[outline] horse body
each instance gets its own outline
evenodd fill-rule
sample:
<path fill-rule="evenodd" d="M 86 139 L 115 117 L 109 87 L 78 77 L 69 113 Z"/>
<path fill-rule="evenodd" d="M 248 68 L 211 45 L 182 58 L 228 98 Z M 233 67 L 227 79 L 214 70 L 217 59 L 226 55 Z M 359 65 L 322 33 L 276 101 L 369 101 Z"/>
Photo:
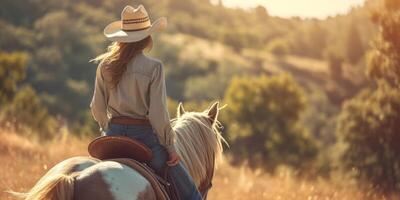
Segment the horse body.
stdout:
<path fill-rule="evenodd" d="M 100 200 L 108 200 L 112 199 L 119 200 L 146 199 L 155 199 L 154 192 L 149 182 L 139 173 L 130 167 L 114 161 L 103 161 L 105 162 L 100 162 L 82 171 L 76 176 L 74 184 L 74 199 L 77 200 L 93 199 Z"/>
<path fill-rule="evenodd" d="M 46 173 L 28 193 L 18 196 L 22 196 L 27 200 L 39 199 L 76 200 L 86 199 L 107 200 L 131 200 L 156 199 L 156 195 L 149 181 L 134 169 L 124 164 L 113 161 L 102 161 L 88 157 L 73 157 L 59 163 Z M 177 134 L 176 145 L 177 150 L 181 157 L 183 164 L 193 178 L 197 187 L 201 187 L 211 181 L 215 165 L 215 160 L 222 156 L 222 141 L 224 141 L 218 130 L 219 123 L 217 119 L 218 111 L 218 103 L 214 103 L 209 109 L 204 112 L 194 112 L 186 113 L 180 103 L 176 119 L 172 120 L 173 128 Z"/>

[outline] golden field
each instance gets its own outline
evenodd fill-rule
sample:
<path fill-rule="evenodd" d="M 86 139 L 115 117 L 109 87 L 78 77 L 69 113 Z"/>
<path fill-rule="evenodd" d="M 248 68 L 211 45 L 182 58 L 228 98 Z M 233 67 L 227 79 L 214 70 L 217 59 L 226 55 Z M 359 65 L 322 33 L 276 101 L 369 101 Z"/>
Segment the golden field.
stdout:
<path fill-rule="evenodd" d="M 223 161 L 218 168 L 214 180 L 212 189 L 209 194 L 209 199 L 213 200 L 220 199 L 238 200 L 267 199 L 272 199 L 274 200 L 285 199 L 326 200 L 333 199 L 341 200 L 366 199 L 396 199 L 394 198 L 386 198 L 373 192 L 363 191 L 359 189 L 349 181 L 329 182 L 321 180 L 317 181 L 306 181 L 298 180 L 285 173 L 281 173 L 275 176 L 271 176 L 263 173 L 259 170 L 252 171 L 246 166 L 238 167 L 234 167 Z M 0 199 L 15 199 L 6 192 L 8 190 L 21 191 L 25 191 L 32 187 L 39 178 L 50 168 L 57 163 L 69 157 L 79 155 L 87 155 L 86 150 L 86 145 L 89 139 L 80 139 L 73 137 L 67 137 L 67 134 L 63 134 L 64 136 L 49 142 L 41 143 L 34 139 L 22 137 L 10 131 L 0 131 L 0 169 Z"/>

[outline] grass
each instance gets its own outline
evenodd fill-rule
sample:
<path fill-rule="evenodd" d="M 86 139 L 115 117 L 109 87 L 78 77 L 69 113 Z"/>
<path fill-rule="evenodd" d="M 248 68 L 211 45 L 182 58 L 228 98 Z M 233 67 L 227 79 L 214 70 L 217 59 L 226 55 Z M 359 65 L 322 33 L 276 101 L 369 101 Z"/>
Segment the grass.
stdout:
<path fill-rule="evenodd" d="M 276 200 L 283 199 L 326 200 L 383 199 L 392 199 L 383 197 L 370 191 L 365 191 L 358 189 L 356 185 L 350 183 L 345 181 L 341 182 L 332 182 L 320 180 L 311 181 L 299 180 L 291 176 L 290 173 L 283 171 L 277 175 L 273 176 L 263 173 L 261 169 L 255 170 L 251 170 L 245 165 L 238 167 L 233 167 L 225 161 L 218 166 L 213 183 L 213 187 L 210 192 L 208 199 L 213 200 L 238 200 L 267 199 Z M 50 168 L 57 163 L 69 157 L 79 155 L 87 155 L 86 150 L 86 145 L 89 139 L 80 139 L 73 137 L 60 137 L 52 141 L 43 143 L 36 139 L 22 137 L 10 131 L 4 131 L 0 130 L 0 164 L 0 199 L 5 200 L 14 198 L 4 191 L 11 189 L 15 191 L 26 191 L 33 186 L 38 179 Z"/>

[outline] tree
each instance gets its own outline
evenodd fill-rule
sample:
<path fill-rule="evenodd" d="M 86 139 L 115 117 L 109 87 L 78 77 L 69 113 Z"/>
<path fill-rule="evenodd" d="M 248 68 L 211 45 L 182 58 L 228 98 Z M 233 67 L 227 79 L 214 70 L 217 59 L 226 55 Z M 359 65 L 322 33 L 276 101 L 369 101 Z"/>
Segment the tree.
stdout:
<path fill-rule="evenodd" d="M 237 161 L 244 160 L 249 160 L 252 166 L 266 166 L 269 170 L 274 171 L 276 167 L 282 164 L 301 168 L 306 166 L 316 155 L 316 145 L 312 139 L 307 135 L 305 129 L 298 124 L 300 112 L 305 108 L 305 99 L 303 93 L 290 76 L 284 75 L 270 77 L 264 75 L 257 77 L 234 77 L 226 93 L 224 101 L 228 106 L 224 120 L 228 126 L 228 137 L 235 153 Z"/>
<path fill-rule="evenodd" d="M 4 122 L 11 121 L 20 133 L 31 133 L 33 132 L 43 138 L 49 138 L 54 134 L 57 124 L 53 117 L 50 116 L 46 107 L 42 104 L 40 99 L 33 88 L 29 86 L 20 87 L 20 83 L 25 79 L 27 64 L 27 55 L 19 52 L 9 53 L 0 52 L 0 106 L 1 104 L 0 122 Z M 24 132 L 20 130 L 24 128 Z"/>
<path fill-rule="evenodd" d="M 267 10 L 264 6 L 258 5 L 259 6 L 255 7 L 254 12 L 255 10 L 255 13 L 259 20 L 265 20 L 269 18 L 269 15 Z"/>
<path fill-rule="evenodd" d="M 327 30 L 317 22 L 315 21 L 316 22 L 313 21 L 308 29 L 308 31 L 306 35 L 306 41 L 308 45 L 306 50 L 308 51 L 306 55 L 316 58 L 321 58 L 323 55 L 323 51 L 326 47 L 327 43 Z"/>
<path fill-rule="evenodd" d="M 48 13 L 36 21 L 34 27 L 37 32 L 36 36 L 38 48 L 35 51 L 33 67 L 32 66 L 33 75 L 31 79 L 35 88 L 40 88 L 41 95 L 46 93 L 47 97 L 42 99 L 52 113 L 60 113 L 70 119 L 79 120 L 79 116 L 83 116 L 84 109 L 88 109 L 91 87 L 93 83 L 96 67 L 88 61 L 95 56 L 95 45 L 89 43 L 96 39 L 100 34 L 97 30 L 93 30 L 91 26 L 80 20 L 74 21 L 72 13 L 65 11 L 54 11 Z"/>
<path fill-rule="evenodd" d="M 0 20 L 0 48 L 4 51 L 24 51 L 31 50 L 34 46 L 34 34 L 30 30 L 23 27 L 17 27 L 7 22 Z"/>
<path fill-rule="evenodd" d="M 346 51 L 347 59 L 350 63 L 355 64 L 359 61 L 364 54 L 365 51 L 363 45 L 360 32 L 359 31 L 357 28 L 356 24 L 353 21 L 350 26 L 347 35 L 346 42 L 347 46 Z"/>
<path fill-rule="evenodd" d="M 244 31 L 240 30 L 230 29 L 232 30 L 227 30 L 223 32 L 223 37 L 222 41 L 226 44 L 232 47 L 236 52 L 240 52 L 246 45 L 247 42 Z"/>
<path fill-rule="evenodd" d="M 56 133 L 57 125 L 57 121 L 49 114 L 47 109 L 42 103 L 40 99 L 33 88 L 29 86 L 23 86 L 18 92 L 10 103 L 6 105 L 2 111 L 1 115 L 2 121 L 11 119 L 11 121 L 21 134 L 27 134 L 31 133 L 38 135 L 42 139 L 48 139 L 52 137 Z"/>
<path fill-rule="evenodd" d="M 400 15 L 398 14 L 400 11 L 400 2 L 396 0 L 384 0 L 384 7 L 378 11 L 374 13 L 372 18 L 375 23 L 380 27 L 380 31 L 377 37 L 373 42 L 374 49 L 369 52 L 368 57 L 368 67 L 367 72 L 369 76 L 375 79 L 382 79 L 394 86 L 400 87 Z"/>
<path fill-rule="evenodd" d="M 345 103 L 339 118 L 337 132 L 348 146 L 347 150 L 343 153 L 343 160 L 347 169 L 356 169 L 358 178 L 362 181 L 368 181 L 373 184 L 376 188 L 381 189 L 386 192 L 395 191 L 400 191 L 400 101 L 400 90 L 399 86 L 400 80 L 400 2 L 396 0 L 385 0 L 384 5 L 379 11 L 379 13 L 375 13 L 373 19 L 380 26 L 378 35 L 374 41 L 373 47 L 368 56 L 369 60 L 367 69 L 368 75 L 376 81 L 375 87 L 367 89 L 353 99 Z"/>
<path fill-rule="evenodd" d="M 342 58 L 336 53 L 330 52 L 328 53 L 327 54 L 327 60 L 328 58 L 330 76 L 335 80 L 340 80 L 343 76 L 343 58 Z"/>
<path fill-rule="evenodd" d="M 25 79 L 26 73 L 27 55 L 23 53 L 10 53 L 0 52 L 0 103 L 4 103 L 12 99 L 13 95 L 17 90 L 17 86 L 21 81 Z"/>
<path fill-rule="evenodd" d="M 358 179 L 371 182 L 377 188 L 389 191 L 400 190 L 399 186 L 400 180 L 400 147 L 399 143 L 400 139 L 400 91 L 385 84 L 378 90 L 366 90 L 353 99 L 345 103 L 342 111 L 338 119 L 338 127 L 337 131 L 340 136 L 348 145 L 343 158 L 346 169 L 356 169 Z"/>
<path fill-rule="evenodd" d="M 269 43 L 267 47 L 268 51 L 269 51 L 273 54 L 279 57 L 281 57 L 289 53 L 289 47 L 288 42 L 282 39 L 275 39 Z"/>

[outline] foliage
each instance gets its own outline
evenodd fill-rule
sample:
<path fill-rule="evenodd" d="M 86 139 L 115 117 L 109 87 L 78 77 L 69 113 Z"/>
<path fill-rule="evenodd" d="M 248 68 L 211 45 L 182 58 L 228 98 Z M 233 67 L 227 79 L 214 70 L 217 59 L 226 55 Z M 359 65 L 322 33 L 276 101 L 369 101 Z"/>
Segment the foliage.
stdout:
<path fill-rule="evenodd" d="M 255 6 L 255 10 L 254 8 L 256 16 L 261 20 L 265 20 L 268 19 L 269 15 L 267 9 L 264 7 L 260 5 L 259 4 L 256 8 Z"/>
<path fill-rule="evenodd" d="M 98 123 L 94 120 L 91 112 L 88 108 L 88 110 L 85 110 L 85 112 L 81 112 L 81 116 L 78 117 L 83 120 L 77 121 L 76 121 L 68 127 L 70 132 L 71 133 L 75 135 L 91 138 L 97 137 L 101 135 L 101 134 Z"/>
<path fill-rule="evenodd" d="M 227 30 L 222 34 L 223 42 L 233 47 L 234 50 L 238 52 L 247 45 L 247 41 L 245 40 L 249 37 L 245 37 L 246 32 L 242 30 L 237 30 L 233 31 L 229 30 Z"/>
<path fill-rule="evenodd" d="M 343 158 L 346 167 L 350 169 L 355 168 L 358 172 L 357 177 L 362 180 L 366 180 L 374 184 L 375 187 L 387 190 L 400 190 L 400 149 L 398 143 L 400 140 L 400 112 L 400 91 L 384 84 L 376 91 L 366 90 L 353 99 L 345 103 L 343 110 L 338 120 L 338 133 L 348 145 Z"/>
<path fill-rule="evenodd" d="M 305 108 L 305 98 L 301 90 L 290 76 L 286 75 L 282 75 L 273 77 L 263 75 L 259 77 L 235 77 L 229 87 L 225 96 L 224 102 L 228 104 L 224 121 L 229 121 L 228 137 L 232 145 L 237 147 L 233 150 L 237 158 L 247 158 L 253 166 L 262 165 L 273 171 L 278 165 L 283 164 L 301 168 L 307 166 L 308 161 L 312 160 L 316 154 L 316 145 L 312 139 L 307 135 L 305 129 L 298 123 L 300 112 Z"/>
<path fill-rule="evenodd" d="M 243 71 L 243 70 L 238 67 L 233 66 L 227 67 L 229 66 L 220 66 L 213 72 L 209 73 L 204 76 L 195 76 L 190 78 L 186 81 L 185 86 L 184 94 L 185 100 L 195 100 L 199 101 L 202 100 L 206 100 L 211 101 L 217 99 L 222 99 L 226 90 L 230 83 L 231 78 L 235 75 Z"/>
<path fill-rule="evenodd" d="M 399 1 L 391 0 L 385 0 L 384 4 L 379 13 L 375 13 L 373 19 L 377 22 L 380 27 L 380 31 L 373 44 L 373 48 L 368 55 L 369 60 L 367 71 L 370 77 L 376 79 L 377 87 L 367 89 L 345 104 L 340 115 L 338 123 L 338 132 L 344 142 L 348 144 L 348 149 L 344 152 L 343 159 L 347 168 L 357 170 L 357 178 L 361 181 L 367 180 L 373 184 L 373 186 L 386 192 L 396 191 L 400 191 L 400 151 L 399 147 L 400 135 L 400 91 L 399 87 L 400 73 L 399 69 L 400 47 L 400 31 L 399 27 L 400 23 L 400 5 Z"/>
<path fill-rule="evenodd" d="M 380 28 L 379 34 L 376 38 L 373 43 L 374 49 L 369 52 L 368 57 L 368 71 L 369 76 L 375 79 L 383 79 L 393 85 L 400 86 L 400 17 L 400 2 L 395 0 L 384 0 L 385 5 L 381 9 L 373 14 L 373 18 L 374 22 L 378 24 Z"/>
<path fill-rule="evenodd" d="M 329 48 L 328 41 L 328 28 L 326 28 L 317 21 L 308 21 L 298 28 L 291 27 L 295 29 L 288 34 L 289 42 L 291 47 L 291 51 L 295 54 L 309 57 L 318 58 L 322 58 L 325 49 Z"/>
<path fill-rule="evenodd" d="M 332 52 L 329 52 L 327 56 L 328 58 L 327 57 L 329 64 L 329 72 L 331 77 L 335 80 L 341 80 L 339 79 L 343 78 L 343 58 L 342 58 L 338 55 Z"/>
<path fill-rule="evenodd" d="M 268 51 L 269 51 L 275 55 L 277 56 L 281 56 L 285 55 L 289 53 L 289 46 L 287 42 L 281 39 L 277 39 L 270 42 L 267 47 Z"/>
<path fill-rule="evenodd" d="M 24 27 L 19 27 L 9 23 L 0 19 L 0 49 L 1 49 L 8 52 L 15 51 L 23 51 L 30 50 L 33 48 L 34 44 L 34 34 L 28 29 Z"/>
<path fill-rule="evenodd" d="M 83 121 L 88 105 L 93 85 L 95 66 L 87 62 L 92 58 L 105 50 L 106 41 L 101 32 L 107 23 L 119 17 L 119 13 L 124 5 L 133 3 L 126 0 L 120 0 L 111 2 L 91 0 L 79 1 L 74 0 L 61 2 L 48 0 L 28 1 L 18 0 L 12 1 L 6 0 L 1 2 L 0 15 L 0 48 L 7 51 L 24 50 L 30 58 L 29 69 L 29 75 L 26 81 L 38 91 L 43 102 L 52 114 L 60 114 L 67 118 L 72 124 Z M 178 0 L 159 1 L 153 0 L 134 2 L 135 6 L 143 2 L 148 9 L 153 19 L 159 16 L 166 15 L 170 21 L 167 34 L 184 34 L 199 38 L 203 38 L 210 43 L 221 43 L 234 49 L 238 54 L 212 61 L 215 68 L 232 65 L 246 67 L 241 63 L 235 61 L 244 57 L 239 54 L 244 48 L 261 49 L 267 44 L 273 44 L 275 40 L 282 38 L 286 41 L 292 33 L 305 32 L 288 43 L 290 53 L 314 57 L 327 46 L 322 36 L 336 35 L 335 31 L 327 31 L 323 22 L 307 20 L 283 19 L 269 16 L 266 8 L 260 6 L 247 11 L 243 10 L 226 8 L 220 5 L 214 5 L 207 1 L 187 1 L 183 3 Z M 156 39 L 154 55 L 163 60 L 167 70 L 167 87 L 168 93 L 174 100 L 181 100 L 200 97 L 206 99 L 221 97 L 230 80 L 230 76 L 219 81 L 220 75 L 207 68 L 209 60 L 196 58 L 185 59 L 182 46 L 191 46 L 190 42 L 178 45 L 171 41 L 167 43 Z M 205 80 L 221 82 L 220 87 L 216 88 L 209 94 L 202 93 L 203 89 L 198 89 L 194 86 Z M 287 46 L 277 45 L 274 51 L 278 53 L 287 52 Z M 292 51 L 292 46 L 296 46 L 296 50 Z M 314 38 L 322 38 L 316 42 Z M 231 59 L 232 63 L 224 62 Z M 314 30 L 313 26 L 319 27 Z M 251 65 L 252 61 L 246 64 Z"/>
<path fill-rule="evenodd" d="M 360 32 L 359 32 L 358 28 L 354 22 L 350 24 L 350 26 L 347 37 L 346 42 L 347 45 L 346 48 L 347 59 L 350 63 L 355 64 L 359 61 L 364 54 L 365 52 L 362 41 Z"/>
<path fill-rule="evenodd" d="M 18 91 L 12 101 L 3 108 L 1 114 L 1 121 L 7 121 L 12 122 L 17 129 L 20 133 L 31 133 L 37 135 L 42 139 L 48 139 L 55 135 L 58 125 L 56 120 L 49 114 L 47 109 L 42 103 L 33 88 L 29 86 L 24 86 Z"/>
<path fill-rule="evenodd" d="M 0 52 L 0 104 L 10 100 L 14 94 L 17 90 L 17 86 L 21 81 L 25 79 L 26 73 L 27 55 L 22 53 L 12 53 Z"/>

